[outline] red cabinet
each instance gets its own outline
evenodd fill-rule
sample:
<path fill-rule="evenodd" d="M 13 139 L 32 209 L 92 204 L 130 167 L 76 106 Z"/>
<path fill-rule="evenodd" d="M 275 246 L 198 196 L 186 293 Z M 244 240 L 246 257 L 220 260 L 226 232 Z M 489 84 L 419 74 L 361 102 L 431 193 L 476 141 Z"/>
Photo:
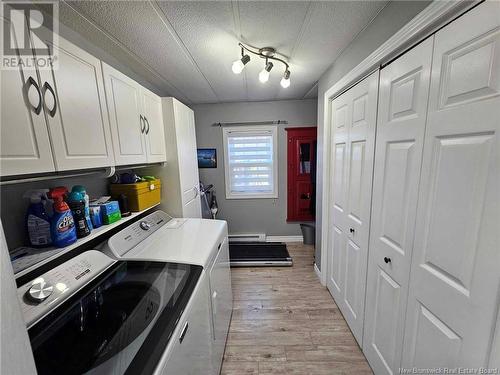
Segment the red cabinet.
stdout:
<path fill-rule="evenodd" d="M 313 221 L 315 210 L 316 151 L 317 137 L 317 127 L 299 127 L 297 128 L 287 128 L 287 144 L 288 148 L 287 157 L 287 187 L 288 185 L 287 221 Z"/>

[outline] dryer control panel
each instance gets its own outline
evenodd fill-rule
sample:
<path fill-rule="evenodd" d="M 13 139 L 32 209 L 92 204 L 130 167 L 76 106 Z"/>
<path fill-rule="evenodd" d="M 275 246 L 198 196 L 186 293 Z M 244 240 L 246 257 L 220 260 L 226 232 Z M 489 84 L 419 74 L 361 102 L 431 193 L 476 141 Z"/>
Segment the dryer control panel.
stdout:
<path fill-rule="evenodd" d="M 96 277 L 116 262 L 106 255 L 101 252 L 94 250 L 89 250 L 75 257 L 51 270 L 30 282 L 18 288 L 18 296 L 21 303 L 23 315 L 28 328 L 45 315 L 80 289 L 86 284 Z"/>
<path fill-rule="evenodd" d="M 123 256 L 162 227 L 174 229 L 178 228 L 185 223 L 186 219 L 173 218 L 161 210 L 158 210 L 133 223 L 126 228 L 110 238 L 107 245 L 113 255 L 119 258 Z"/>

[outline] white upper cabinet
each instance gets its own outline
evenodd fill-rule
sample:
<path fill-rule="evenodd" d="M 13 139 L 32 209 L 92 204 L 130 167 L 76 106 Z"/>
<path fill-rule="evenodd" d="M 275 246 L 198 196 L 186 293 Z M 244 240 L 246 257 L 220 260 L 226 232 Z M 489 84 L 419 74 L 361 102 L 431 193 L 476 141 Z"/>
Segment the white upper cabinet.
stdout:
<path fill-rule="evenodd" d="M 43 104 L 36 70 L 25 67 L 15 70 L 0 70 L 1 97 L 0 155 L 0 172 L 2 176 L 34 173 L 51 172 L 55 170 L 48 132 L 43 111 Z"/>
<path fill-rule="evenodd" d="M 164 128 L 161 98 L 155 94 L 144 88 L 142 90 L 142 99 L 143 119 L 145 128 L 143 133 L 145 136 L 146 141 L 147 159 L 149 163 L 162 162 L 166 160 Z"/>
<path fill-rule="evenodd" d="M 163 115 L 162 110 L 161 98 L 141 86 L 136 82 L 122 73 L 103 62 L 103 70 L 107 102 L 109 111 L 116 164 L 123 165 L 164 162 L 166 158 Z"/>
<path fill-rule="evenodd" d="M 147 126 L 141 112 L 141 88 L 135 81 L 107 64 L 103 63 L 103 71 L 111 128 L 116 165 L 121 165 L 138 164 L 147 162 L 146 140 L 143 134 Z"/>
<path fill-rule="evenodd" d="M 60 36 L 58 46 L 47 44 L 50 53 L 58 55 L 58 65 L 51 70 L 40 70 L 41 90 L 44 101 L 44 109 L 51 137 L 56 166 L 59 171 L 67 170 L 104 167 L 114 165 L 113 150 L 103 84 L 100 60 L 72 44 Z"/>
<path fill-rule="evenodd" d="M 57 45 L 52 42 L 51 31 L 38 27 L 36 35 L 32 33 L 29 39 L 33 51 L 43 51 L 45 55 L 51 56 L 55 63 L 48 68 L 32 68 L 21 66 L 16 70 L 1 70 L 1 128 L 0 175 L 7 176 L 106 167 L 117 165 L 127 165 L 166 162 L 165 135 L 161 98 L 143 87 L 130 78 L 59 36 Z M 19 34 L 28 35 L 27 30 L 19 30 Z M 16 43 L 14 29 L 12 42 Z"/>
<path fill-rule="evenodd" d="M 61 37 L 57 47 L 46 42 L 41 33 L 36 37 L 37 49 L 46 48 L 48 54 L 58 56 L 58 65 L 45 69 L 34 69 L 22 68 L 18 70 L 2 71 L 2 81 L 1 172 L 3 176 L 104 167 L 114 165 L 114 159 L 100 61 Z M 31 37 L 33 44 L 36 38 Z"/>

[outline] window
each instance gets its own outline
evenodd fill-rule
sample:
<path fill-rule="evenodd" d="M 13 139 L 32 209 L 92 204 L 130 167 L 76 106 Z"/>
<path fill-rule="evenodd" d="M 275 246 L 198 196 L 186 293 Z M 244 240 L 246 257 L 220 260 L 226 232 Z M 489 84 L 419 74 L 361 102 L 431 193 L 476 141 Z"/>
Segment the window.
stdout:
<path fill-rule="evenodd" d="M 277 126 L 238 126 L 236 127 L 224 127 L 223 132 L 225 171 L 226 199 L 259 198 L 278 198 L 277 169 Z"/>

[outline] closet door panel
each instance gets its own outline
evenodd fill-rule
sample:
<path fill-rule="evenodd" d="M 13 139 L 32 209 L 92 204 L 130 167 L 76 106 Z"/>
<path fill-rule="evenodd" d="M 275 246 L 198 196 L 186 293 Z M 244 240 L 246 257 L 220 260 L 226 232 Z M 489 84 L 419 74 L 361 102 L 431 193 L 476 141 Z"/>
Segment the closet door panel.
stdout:
<path fill-rule="evenodd" d="M 333 135 L 332 142 L 334 151 L 333 156 L 334 160 L 332 200 L 333 204 L 333 224 L 344 232 L 345 223 L 343 221 L 347 205 L 346 191 L 347 183 L 347 162 L 348 148 L 347 142 L 350 125 L 350 107 L 348 94 L 344 94 L 345 96 L 338 97 L 332 104 L 332 122 L 335 128 Z"/>
<path fill-rule="evenodd" d="M 417 214 L 416 232 L 409 294 L 403 362 L 404 367 L 417 366 L 427 360 L 433 366 L 476 367 L 486 366 L 491 348 L 491 336 L 495 326 L 500 281 L 498 244 L 500 160 L 500 89 L 498 77 L 500 70 L 500 2 L 487 2 L 478 6 L 437 33 L 435 39 L 427 130 L 425 138 L 421 186 Z"/>
<path fill-rule="evenodd" d="M 367 284 L 367 302 L 363 349 L 370 364 L 377 374 L 387 374 L 398 373 L 401 361 L 404 324 L 413 241 L 424 134 L 425 130 L 433 43 L 433 38 L 429 38 L 381 70 L 373 188 L 370 247 Z"/>
<path fill-rule="evenodd" d="M 347 242 L 345 261 L 345 289 L 343 304 L 343 313 L 358 343 L 362 345 L 364 318 L 366 281 L 370 219 L 373 167 L 377 110 L 378 82 L 379 76 L 378 70 L 350 90 L 351 114 L 351 123 L 348 140 L 348 174 L 346 190 L 347 194 L 347 210 L 345 215 Z"/>
<path fill-rule="evenodd" d="M 347 239 L 347 244 L 345 252 L 345 276 L 344 305 L 347 309 L 344 314 L 347 313 L 353 319 L 357 319 L 360 313 L 361 298 L 365 296 L 361 296 L 364 289 L 360 279 L 361 277 L 359 270 L 362 256 L 360 247 L 355 244 L 352 240 Z"/>
<path fill-rule="evenodd" d="M 342 230 L 335 226 L 334 225 L 331 234 L 331 239 L 330 243 L 331 247 L 329 250 L 330 257 L 329 258 L 329 266 L 328 287 L 331 293 L 335 296 L 337 295 L 340 296 L 343 289 L 342 268 L 342 254 L 344 246 L 345 239 Z"/>
<path fill-rule="evenodd" d="M 398 315 L 400 310 L 397 308 L 401 301 L 401 285 L 396 282 L 390 275 L 380 268 L 377 268 L 376 282 L 374 290 L 376 304 L 367 306 L 367 317 L 373 314 L 373 319 L 376 323 L 373 327 L 370 336 L 364 338 L 364 347 L 370 346 L 370 350 L 375 352 L 380 358 L 375 357 L 375 359 L 383 360 L 382 364 L 369 358 L 370 364 L 377 374 L 390 373 L 395 363 L 399 362 L 397 356 L 398 356 L 397 345 L 401 344 L 398 342 L 394 323 L 399 319 Z M 373 309 L 372 314 L 368 310 Z M 368 320 L 365 324 L 368 326 Z"/>
<path fill-rule="evenodd" d="M 345 220 L 345 214 L 347 207 L 346 187 L 347 183 L 348 133 L 350 126 L 350 97 L 349 93 L 345 93 L 331 102 L 331 122 L 333 129 L 331 140 L 332 147 L 331 160 L 331 165 L 333 166 L 330 193 L 330 201 L 332 205 L 330 212 L 330 220 L 331 226 L 330 230 L 328 268 L 327 285 L 331 293 L 337 302 L 341 301 L 344 290 L 344 277 L 345 271 L 344 267 L 346 247 Z"/>
<path fill-rule="evenodd" d="M 344 316 L 358 343 L 362 343 L 369 230 L 374 147 L 378 86 L 378 72 L 375 72 L 332 102 L 332 152 L 331 211 L 331 221 L 329 251 L 328 287 Z"/>

